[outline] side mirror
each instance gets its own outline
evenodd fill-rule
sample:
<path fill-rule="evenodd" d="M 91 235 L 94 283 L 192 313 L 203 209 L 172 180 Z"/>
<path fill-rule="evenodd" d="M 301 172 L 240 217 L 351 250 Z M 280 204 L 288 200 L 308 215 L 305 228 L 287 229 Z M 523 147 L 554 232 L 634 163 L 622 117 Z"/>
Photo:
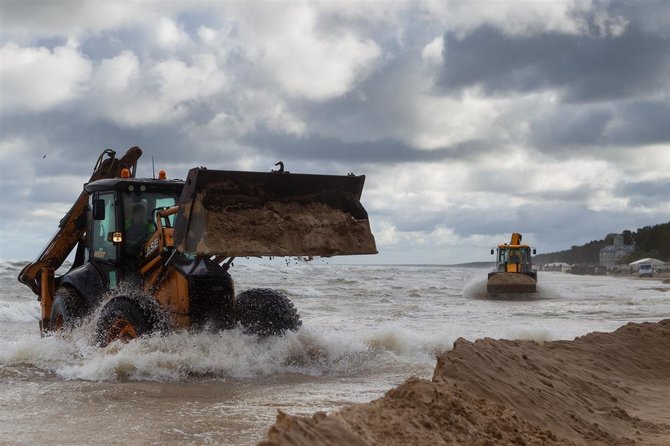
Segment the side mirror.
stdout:
<path fill-rule="evenodd" d="M 100 199 L 94 199 L 92 205 L 93 203 L 93 219 L 97 221 L 106 219 L 105 218 L 105 201 Z"/>
<path fill-rule="evenodd" d="M 490 254 L 493 255 L 494 254 L 494 250 L 492 249 L 491 248 Z"/>

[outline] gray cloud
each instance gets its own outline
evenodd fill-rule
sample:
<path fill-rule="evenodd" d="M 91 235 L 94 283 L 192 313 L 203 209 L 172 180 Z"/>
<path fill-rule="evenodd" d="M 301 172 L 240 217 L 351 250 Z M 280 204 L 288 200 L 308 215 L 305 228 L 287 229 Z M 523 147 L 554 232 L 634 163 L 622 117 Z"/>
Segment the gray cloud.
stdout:
<path fill-rule="evenodd" d="M 670 142 L 670 102 L 663 100 L 640 100 L 615 105 L 609 104 L 597 104 L 589 105 L 563 104 L 550 111 L 538 110 L 538 114 L 530 122 L 531 135 L 530 140 L 533 145 L 543 151 L 580 150 L 584 147 L 595 146 L 595 150 L 609 150 L 608 147 L 627 147 Z"/>
<path fill-rule="evenodd" d="M 244 139 L 251 146 L 256 147 L 259 152 L 275 156 L 282 156 L 288 159 L 308 159 L 319 161 L 345 162 L 353 166 L 364 163 L 390 164 L 420 162 L 437 162 L 452 159 L 472 159 L 487 152 L 490 148 L 482 141 L 471 141 L 440 149 L 428 150 L 415 149 L 397 140 L 363 141 L 346 142 L 338 139 L 317 136 L 305 138 L 269 133 L 259 133 Z"/>
<path fill-rule="evenodd" d="M 654 181 L 647 181 L 622 183 L 617 186 L 616 191 L 619 195 L 631 198 L 631 205 L 638 207 L 652 207 L 659 202 L 668 202 L 670 199 L 670 180 Z M 670 150 L 668 155 L 670 157 Z"/>
<path fill-rule="evenodd" d="M 457 93 L 466 87 L 478 86 L 492 94 L 505 94 L 511 92 L 525 92 L 558 88 L 563 92 L 564 101 L 579 103 L 626 98 L 666 89 L 670 69 L 670 38 L 665 34 L 654 34 L 635 21 L 637 17 L 629 17 L 631 21 L 620 36 L 572 35 L 552 32 L 530 35 L 507 35 L 504 31 L 489 25 L 484 25 L 461 38 L 451 31 L 444 34 L 444 65 L 439 84 L 446 92 Z M 667 2 L 654 4 L 657 9 L 667 8 Z"/>

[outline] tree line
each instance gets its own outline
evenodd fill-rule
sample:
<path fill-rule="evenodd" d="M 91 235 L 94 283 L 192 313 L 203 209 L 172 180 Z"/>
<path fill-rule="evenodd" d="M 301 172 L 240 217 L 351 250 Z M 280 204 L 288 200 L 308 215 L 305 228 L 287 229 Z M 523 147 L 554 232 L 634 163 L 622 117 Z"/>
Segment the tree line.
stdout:
<path fill-rule="evenodd" d="M 622 261 L 622 263 L 629 263 L 636 260 L 649 257 L 655 258 L 666 262 L 670 261 L 670 222 L 639 228 L 636 231 L 624 230 L 621 234 L 626 245 L 635 244 L 635 251 Z M 599 253 L 603 247 L 613 244 L 614 234 L 608 234 L 603 240 L 593 240 L 581 246 L 573 246 L 569 249 L 561 251 L 536 255 L 533 260 L 536 264 L 556 263 L 561 262 L 571 264 L 582 264 L 597 265 L 599 261 Z"/>

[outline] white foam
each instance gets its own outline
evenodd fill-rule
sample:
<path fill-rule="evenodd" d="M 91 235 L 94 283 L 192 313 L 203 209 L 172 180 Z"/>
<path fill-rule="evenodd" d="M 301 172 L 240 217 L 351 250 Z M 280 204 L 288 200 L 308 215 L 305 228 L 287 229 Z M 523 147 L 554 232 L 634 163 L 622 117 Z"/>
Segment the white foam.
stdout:
<path fill-rule="evenodd" d="M 447 336 L 438 334 L 426 335 L 418 334 L 406 328 L 386 326 L 371 333 L 365 337 L 365 342 L 368 348 L 373 351 L 384 351 L 391 352 L 399 356 L 419 358 L 421 356 L 432 358 L 438 353 L 450 349 L 452 342 Z"/>
<path fill-rule="evenodd" d="M 507 339 L 524 340 L 530 340 L 535 341 L 540 343 L 550 341 L 554 339 L 549 330 L 542 328 L 528 328 L 524 329 L 512 329 L 507 331 L 507 335 L 503 336 Z"/>
<path fill-rule="evenodd" d="M 363 369 L 368 371 L 384 367 L 385 360 L 415 362 L 417 355 L 425 355 L 425 361 L 432 363 L 435 351 L 444 350 L 448 344 L 411 335 L 409 331 L 386 328 L 362 337 L 337 331 L 304 327 L 298 332 L 289 332 L 285 336 L 260 339 L 243 333 L 240 329 L 223 331 L 215 334 L 203 333 L 175 332 L 165 335 L 157 334 L 126 343 L 115 342 L 102 349 L 93 344 L 92 327 L 90 323 L 63 336 L 26 336 L 14 342 L 4 342 L 0 356 L 0 365 L 30 365 L 55 373 L 63 378 L 97 381 L 151 380 L 158 381 L 181 381 L 201 377 L 224 378 L 248 378 L 285 373 L 300 373 L 318 376 L 326 374 L 354 374 Z"/>

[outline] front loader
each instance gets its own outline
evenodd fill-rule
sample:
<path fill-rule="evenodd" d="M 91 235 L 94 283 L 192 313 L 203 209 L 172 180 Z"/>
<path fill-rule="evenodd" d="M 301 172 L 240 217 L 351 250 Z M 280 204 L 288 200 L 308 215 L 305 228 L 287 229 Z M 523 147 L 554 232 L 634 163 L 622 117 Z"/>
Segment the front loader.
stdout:
<path fill-rule="evenodd" d="M 513 233 L 509 243 L 500 244 L 495 251 L 496 255 L 496 269 L 488 274 L 487 287 L 488 294 L 493 297 L 504 298 L 518 298 L 527 295 L 531 295 L 537 292 L 537 271 L 533 268 L 531 258 L 531 246 L 521 243 L 522 237 L 521 233 Z M 532 254 L 535 254 L 535 249 L 532 249 Z M 494 254 L 493 248 L 490 254 Z"/>
<path fill-rule="evenodd" d="M 234 283 L 228 271 L 235 257 L 290 256 L 323 256 L 371 254 L 377 253 L 367 214 L 360 201 L 365 176 L 346 176 L 299 174 L 282 171 L 248 172 L 193 168 L 185 180 L 169 180 L 162 170 L 157 178 L 135 179 L 136 164 L 142 152 L 134 146 L 118 160 L 113 151 L 103 152 L 89 181 L 75 204 L 61 221 L 58 231 L 38 258 L 21 271 L 18 279 L 37 293 L 41 308 L 40 328 L 43 333 L 72 327 L 94 312 L 97 317 L 97 339 L 101 346 L 118 339 L 128 340 L 156 330 L 202 328 L 226 329 L 240 324 L 247 332 L 265 336 L 297 329 L 301 323 L 298 313 L 285 295 L 270 289 L 252 289 L 235 295 Z M 71 270 L 57 278 L 55 273 L 76 246 L 77 250 Z"/>

